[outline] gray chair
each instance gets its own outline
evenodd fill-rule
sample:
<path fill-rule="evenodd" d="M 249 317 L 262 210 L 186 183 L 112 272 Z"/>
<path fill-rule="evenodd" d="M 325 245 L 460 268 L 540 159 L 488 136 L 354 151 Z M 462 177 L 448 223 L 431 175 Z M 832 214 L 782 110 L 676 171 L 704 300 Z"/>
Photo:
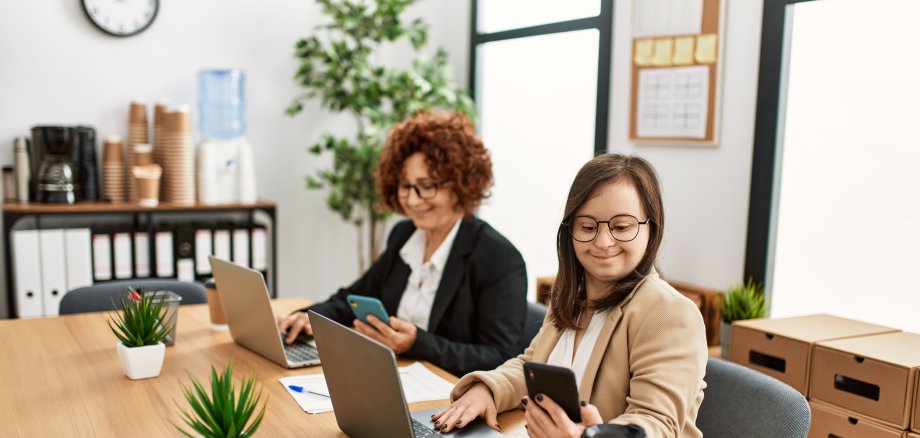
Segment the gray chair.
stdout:
<path fill-rule="evenodd" d="M 696 424 L 706 438 L 735 437 L 756 438 L 760 437 L 769 438 L 782 437 L 786 438 L 807 437 L 811 419 L 810 409 L 807 401 L 799 392 L 783 382 L 754 370 L 723 360 L 710 358 L 707 363 L 705 380 L 707 384 L 703 401 L 698 413 Z"/>
<path fill-rule="evenodd" d="M 145 288 L 150 291 L 167 290 L 175 292 L 182 297 L 180 305 L 206 303 L 205 288 L 201 284 L 168 279 L 137 279 L 131 280 L 109 282 L 97 284 L 72 290 L 62 297 L 59 307 L 60 315 L 89 312 L 106 311 L 113 310 L 113 300 L 118 304 L 120 295 L 126 292 L 129 286 L 135 289 Z"/>
<path fill-rule="evenodd" d="M 540 329 L 547 312 L 547 308 L 544 304 L 528 301 L 524 329 L 518 344 L 518 351 L 521 353 L 527 348 Z"/>

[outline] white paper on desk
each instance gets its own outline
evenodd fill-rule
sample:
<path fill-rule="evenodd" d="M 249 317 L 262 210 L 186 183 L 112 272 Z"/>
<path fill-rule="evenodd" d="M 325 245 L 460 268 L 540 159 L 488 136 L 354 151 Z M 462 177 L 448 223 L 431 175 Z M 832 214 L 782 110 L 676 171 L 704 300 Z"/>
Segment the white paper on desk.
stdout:
<path fill-rule="evenodd" d="M 407 403 L 449 399 L 453 384 L 438 376 L 419 362 L 415 362 L 411 365 L 399 368 L 400 380 Z M 306 375 L 284 377 L 278 380 L 301 407 L 304 411 L 312 414 L 332 411 L 332 405 L 331 400 L 322 396 L 310 393 L 310 391 L 322 394 L 329 394 L 323 374 L 310 374 Z M 303 392 L 299 393 L 290 389 L 289 385 L 299 386 L 303 387 Z"/>

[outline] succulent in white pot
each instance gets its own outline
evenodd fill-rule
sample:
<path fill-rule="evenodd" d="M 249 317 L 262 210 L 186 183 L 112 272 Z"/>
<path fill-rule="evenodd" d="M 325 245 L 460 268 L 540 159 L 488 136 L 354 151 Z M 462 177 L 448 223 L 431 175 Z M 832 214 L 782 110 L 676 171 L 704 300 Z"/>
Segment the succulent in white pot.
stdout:
<path fill-rule="evenodd" d="M 167 310 L 162 301 L 154 299 L 154 295 L 129 289 L 128 293 L 120 298 L 120 312 L 116 311 L 109 321 L 109 326 L 119 340 L 115 345 L 121 365 L 125 375 L 133 380 L 155 377 L 160 374 L 165 356 L 165 345 L 162 341 L 170 332 L 175 322 L 175 314 L 170 318 L 166 318 Z"/>

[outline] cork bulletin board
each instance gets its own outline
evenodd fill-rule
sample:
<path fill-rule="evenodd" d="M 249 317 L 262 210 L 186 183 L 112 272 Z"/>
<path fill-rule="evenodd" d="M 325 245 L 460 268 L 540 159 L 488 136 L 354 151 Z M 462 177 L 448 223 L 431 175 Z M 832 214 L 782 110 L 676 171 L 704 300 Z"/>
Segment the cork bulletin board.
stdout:
<path fill-rule="evenodd" d="M 630 140 L 638 144 L 688 146 L 714 146 L 718 144 L 720 87 L 724 21 L 723 16 L 724 0 L 634 0 L 630 105 Z"/>

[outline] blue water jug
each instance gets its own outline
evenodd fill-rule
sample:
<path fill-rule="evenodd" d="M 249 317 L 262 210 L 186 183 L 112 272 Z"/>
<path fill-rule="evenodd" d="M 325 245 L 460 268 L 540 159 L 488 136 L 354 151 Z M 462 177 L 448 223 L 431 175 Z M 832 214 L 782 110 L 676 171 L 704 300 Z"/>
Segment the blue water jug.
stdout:
<path fill-rule="evenodd" d="M 202 139 L 215 139 L 224 140 L 240 137 L 245 134 L 245 114 L 244 75 L 242 71 L 237 69 L 215 69 L 211 70 L 203 70 L 198 73 L 198 95 L 199 133 Z"/>

